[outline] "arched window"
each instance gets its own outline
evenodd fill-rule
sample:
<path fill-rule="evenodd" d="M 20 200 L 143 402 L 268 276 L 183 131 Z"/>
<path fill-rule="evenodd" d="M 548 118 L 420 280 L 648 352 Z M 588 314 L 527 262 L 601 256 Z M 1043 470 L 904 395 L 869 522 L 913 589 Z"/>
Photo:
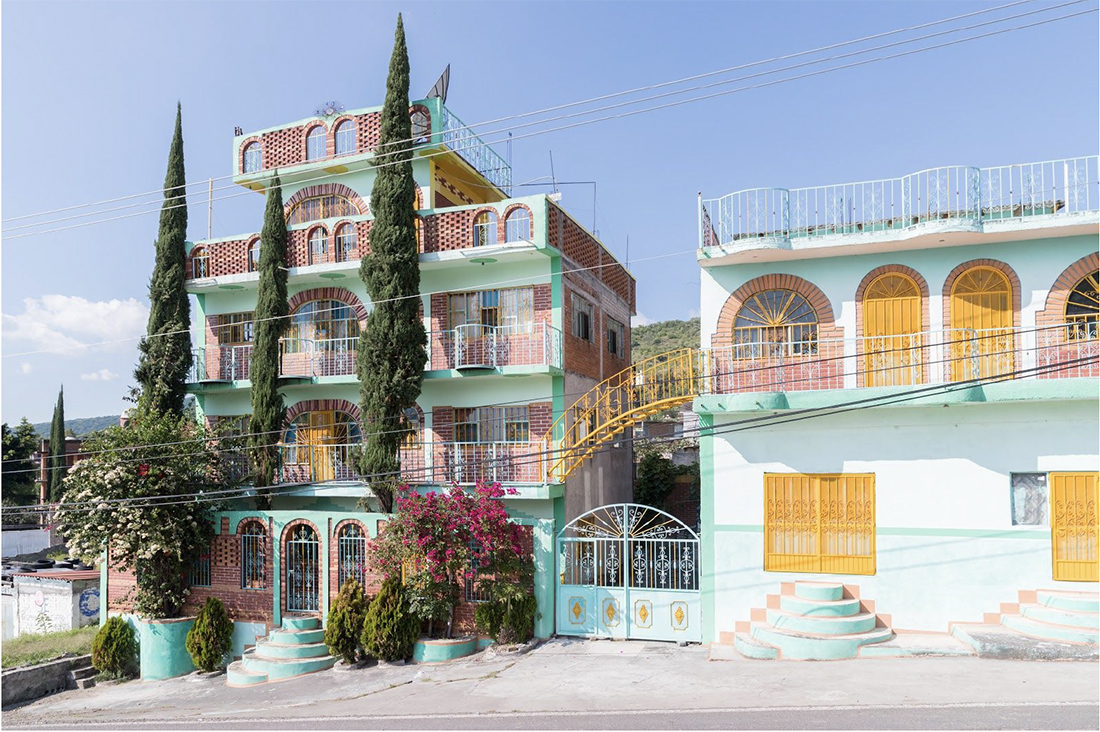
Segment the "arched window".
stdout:
<path fill-rule="evenodd" d="M 357 253 L 357 240 L 356 229 L 354 224 L 347 223 L 340 226 L 336 231 L 335 242 L 336 248 L 335 255 L 337 261 L 349 261 L 355 258 Z"/>
<path fill-rule="evenodd" d="M 410 116 L 411 120 L 412 135 L 415 145 L 424 142 L 430 134 L 430 117 L 428 112 L 422 107 L 418 106 L 413 108 Z"/>
<path fill-rule="evenodd" d="M 1097 340 L 1100 335 L 1100 296 L 1098 292 L 1100 281 L 1100 272 L 1093 272 L 1082 279 L 1073 289 L 1067 298 L 1065 310 L 1065 321 L 1070 324 L 1068 331 L 1068 338 L 1076 340 Z"/>
<path fill-rule="evenodd" d="M 349 522 L 340 528 L 338 536 L 338 589 L 349 579 L 356 579 L 365 590 L 366 584 L 367 554 L 367 535 L 362 526 L 355 522 Z"/>
<path fill-rule="evenodd" d="M 202 246 L 197 246 L 191 251 L 192 269 L 192 278 L 204 278 L 209 276 L 209 257 L 206 248 Z"/>
<path fill-rule="evenodd" d="M 507 216 L 505 223 L 505 238 L 506 242 L 512 242 L 527 241 L 531 239 L 531 221 L 529 212 L 526 208 L 520 207 L 512 210 Z"/>
<path fill-rule="evenodd" d="M 249 243 L 247 255 L 248 261 L 247 263 L 249 272 L 253 272 L 258 271 L 260 258 L 260 240 L 258 238 Z"/>
<path fill-rule="evenodd" d="M 309 256 L 309 264 L 319 264 L 327 261 L 327 241 L 328 237 L 327 232 L 323 227 L 317 227 L 310 231 L 308 240 Z"/>
<path fill-rule="evenodd" d="M 335 153 L 337 156 L 350 154 L 356 152 L 355 127 L 354 122 L 350 119 L 340 122 L 335 129 Z"/>
<path fill-rule="evenodd" d="M 497 242 L 497 214 L 492 211 L 482 211 L 476 217 L 474 223 L 474 246 L 484 246 L 495 245 Z"/>
<path fill-rule="evenodd" d="M 241 584 L 242 589 L 266 589 L 266 529 L 263 523 L 259 521 L 247 521 L 240 530 Z"/>
<path fill-rule="evenodd" d="M 287 225 L 293 225 L 328 218 L 354 216 L 361 214 L 357 206 L 347 197 L 335 194 L 329 194 L 304 199 L 295 204 L 288 214 L 287 219 Z"/>
<path fill-rule="evenodd" d="M 1013 324 L 1013 305 L 1012 286 L 1005 274 L 991 266 L 975 266 L 960 274 L 952 284 L 950 306 L 950 332 L 947 339 L 951 342 L 950 361 L 953 381 L 959 381 L 972 378 L 996 376 L 1013 371 L 1014 353 L 1012 332 Z"/>
<path fill-rule="evenodd" d="M 403 446 L 407 448 L 412 448 L 419 444 L 420 440 L 421 426 L 421 419 L 419 411 L 416 407 L 410 407 L 405 410 L 402 422 L 404 428 L 408 430 L 403 437 Z"/>
<path fill-rule="evenodd" d="M 307 160 L 318 160 L 326 157 L 326 133 L 324 127 L 319 124 L 310 129 L 307 135 Z"/>
<path fill-rule="evenodd" d="M 340 410 L 303 412 L 291 422 L 284 435 L 283 463 L 288 473 L 299 479 L 323 481 L 350 477 L 353 456 L 361 437 L 360 425 L 351 414 Z"/>
<path fill-rule="evenodd" d="M 291 322 L 287 334 L 288 339 L 299 339 L 305 341 L 316 340 L 350 339 L 359 337 L 359 322 L 351 306 L 335 300 L 313 300 L 300 305 L 291 315 Z"/>
<path fill-rule="evenodd" d="M 923 353 L 921 340 L 922 322 L 922 305 L 920 289 L 913 279 L 899 272 L 889 272 L 874 279 L 866 288 L 862 302 L 863 322 L 864 386 L 891 386 L 919 384 L 922 380 L 921 366 Z"/>
<path fill-rule="evenodd" d="M 757 357 L 763 355 L 775 355 L 778 351 L 792 356 L 816 353 L 818 322 L 817 312 L 803 296 L 793 291 L 776 289 L 757 293 L 748 298 L 737 313 L 734 324 L 733 343 L 738 357 Z"/>
<path fill-rule="evenodd" d="M 261 143 L 257 141 L 253 141 L 246 145 L 243 153 L 243 173 L 255 173 L 260 171 L 262 167 L 262 148 Z"/>

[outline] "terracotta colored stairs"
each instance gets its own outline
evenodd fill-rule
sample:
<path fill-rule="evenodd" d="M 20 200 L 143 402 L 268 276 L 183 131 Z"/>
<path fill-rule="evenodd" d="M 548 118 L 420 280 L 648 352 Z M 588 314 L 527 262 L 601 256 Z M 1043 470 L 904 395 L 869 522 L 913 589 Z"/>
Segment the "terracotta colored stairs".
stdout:
<path fill-rule="evenodd" d="M 234 687 L 246 687 L 295 677 L 328 669 L 334 666 L 337 659 L 331 655 L 323 641 L 324 632 L 319 618 L 315 616 L 284 616 L 281 629 L 270 631 L 268 637 L 258 638 L 255 647 L 246 650 L 241 660 L 232 662 L 227 669 L 227 685 Z"/>
<path fill-rule="evenodd" d="M 857 586 L 823 582 L 782 582 L 780 595 L 767 595 L 767 608 L 751 610 L 751 621 L 738 623 L 732 637 L 734 647 L 744 656 L 754 659 L 830 660 L 856 658 L 863 646 L 889 641 L 894 638 L 889 617 L 875 614 L 873 601 L 860 600 Z M 722 633 L 723 641 L 730 634 Z"/>

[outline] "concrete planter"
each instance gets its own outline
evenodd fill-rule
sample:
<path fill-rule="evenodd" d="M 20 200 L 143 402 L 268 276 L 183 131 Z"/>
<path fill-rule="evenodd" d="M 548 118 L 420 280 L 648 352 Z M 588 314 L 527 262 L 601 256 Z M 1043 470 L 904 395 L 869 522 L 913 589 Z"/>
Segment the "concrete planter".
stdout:
<path fill-rule="evenodd" d="M 413 660 L 418 663 L 436 663 L 454 660 L 460 658 L 474 654 L 482 647 L 479 643 L 480 639 L 476 635 L 452 639 L 434 639 L 422 638 L 416 641 L 413 652 Z"/>
<path fill-rule="evenodd" d="M 140 647 L 140 670 L 142 680 L 161 680 L 186 675 L 196 670 L 186 649 L 186 635 L 194 625 L 195 617 L 178 618 L 159 620 L 149 620 L 133 616 L 131 618 L 137 631 Z"/>

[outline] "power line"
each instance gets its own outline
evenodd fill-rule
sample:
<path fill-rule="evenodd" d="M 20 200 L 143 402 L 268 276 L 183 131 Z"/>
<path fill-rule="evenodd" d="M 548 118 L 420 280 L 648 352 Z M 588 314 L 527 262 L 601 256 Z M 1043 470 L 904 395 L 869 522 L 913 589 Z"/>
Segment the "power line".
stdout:
<path fill-rule="evenodd" d="M 836 49 L 876 39 L 927 28 L 994 12 L 1029 3 L 1036 0 L 1017 0 L 1002 5 L 970 12 L 934 21 L 878 33 L 838 43 L 685 77 L 603 95 L 527 112 L 492 119 L 469 125 L 458 126 L 455 130 L 467 130 L 492 124 L 533 116 L 661 88 L 744 69 Z M 32 213 L 4 219 L 4 223 L 87 207 L 116 202 L 138 197 L 160 194 L 164 192 L 163 187 L 149 191 L 110 199 Z M 211 179 L 206 179 L 185 184 L 183 188 L 208 184 Z M 220 181 L 236 177 L 235 173 L 230 175 L 216 177 L 212 180 Z M 417 138 L 410 138 L 392 143 L 415 143 Z M 1019 16 L 1009 16 L 993 22 L 1010 20 Z M 1049 10 L 1062 6 L 1055 6 Z"/>
<path fill-rule="evenodd" d="M 631 111 L 568 124 L 511 137 L 513 141 L 597 123 L 628 117 L 643 113 L 661 110 L 740 92 L 763 88 L 846 69 L 947 47 L 1006 33 L 1038 26 L 1096 12 L 1096 8 L 1042 20 L 920 48 L 842 65 L 763 83 L 751 85 Z M 1070 0 L 1060 5 L 1010 16 L 996 21 L 988 21 L 961 28 L 928 35 L 920 39 L 907 40 L 825 59 L 805 62 L 780 69 L 750 75 L 730 80 L 702 85 L 654 96 L 647 99 L 626 102 L 586 111 L 569 114 L 516 126 L 518 128 L 547 123 L 551 121 L 589 115 L 603 110 L 612 109 L 675 95 L 795 69 L 905 44 L 949 33 L 959 32 L 1080 3 L 1087 0 Z M 124 219 L 187 205 L 184 203 L 170 206 L 56 228 L 8 235 L 7 239 L 16 239 L 40 234 L 53 233 Z M 327 173 L 283 185 L 298 185 L 318 180 L 330 180 L 357 171 L 347 171 L 343 173 Z M 442 150 L 417 156 L 421 159 L 458 152 L 468 148 Z M 250 190 L 217 197 L 211 200 L 224 200 L 252 194 Z M 391 165 L 404 164 L 404 160 L 376 163 L 374 169 Z M 506 143 L 507 137 L 487 142 L 479 141 L 483 145 Z M 23 225 L 15 229 L 43 226 L 53 222 L 39 222 L 38 224 Z M 485 133 L 491 135 L 509 132 L 507 127 Z M 230 189 L 236 186 L 225 186 L 218 189 Z M 96 215 L 106 212 L 100 211 L 86 215 Z M 235 174 L 217 179 L 232 178 Z M 409 141 L 395 141 L 395 144 Z M 468 147 L 477 146 L 476 142 Z M 137 206 L 146 204 L 132 204 Z"/>
<path fill-rule="evenodd" d="M 892 395 L 871 396 L 826 407 L 814 407 L 740 420 L 723 428 L 699 427 L 684 431 L 709 436 L 746 431 L 773 423 L 784 424 L 910 401 L 920 398 L 931 392 L 949 393 L 981 384 L 994 383 L 1013 379 L 1026 374 L 1040 375 L 1069 369 L 1089 361 L 1096 361 L 1100 356 L 1092 355 L 1060 363 L 1015 370 L 1003 374 L 977 377 L 947 384 L 931 385 Z M 166 496 L 136 497 L 49 505 L 9 506 L 4 510 L 42 513 L 60 510 L 101 510 L 101 506 L 143 502 L 140 507 L 176 505 L 227 500 L 227 497 L 210 498 L 213 494 L 240 493 L 239 497 L 247 497 L 246 493 L 253 492 L 258 496 L 272 496 L 287 495 L 308 486 L 339 485 L 338 481 L 326 482 L 313 482 L 288 485 L 283 484 L 263 487 L 248 487 Z M 681 436 L 655 438 L 633 437 L 614 441 L 618 443 L 645 442 L 649 444 L 664 444 L 685 439 Z M 401 471 L 360 476 L 358 480 L 365 483 L 372 478 L 388 478 L 410 473 L 420 473 L 434 468 L 425 467 L 408 471 Z M 528 454 L 526 458 L 539 457 L 539 460 L 521 460 L 509 461 L 511 466 L 543 462 L 541 457 L 565 451 L 557 449 Z M 591 451 L 582 459 L 614 449 L 613 447 L 601 447 Z M 473 464 L 485 464 L 500 463 L 500 458 L 490 458 Z M 69 507 L 85 506 L 93 503 L 97 506 L 82 509 Z M 162 498 L 171 499 L 153 503 Z"/>

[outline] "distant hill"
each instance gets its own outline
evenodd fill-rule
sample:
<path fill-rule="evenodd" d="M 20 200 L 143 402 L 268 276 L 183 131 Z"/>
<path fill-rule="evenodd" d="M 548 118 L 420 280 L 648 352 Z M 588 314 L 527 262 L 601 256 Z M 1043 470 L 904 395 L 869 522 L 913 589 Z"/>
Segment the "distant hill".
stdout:
<path fill-rule="evenodd" d="M 67 419 L 65 424 L 66 430 L 70 430 L 79 437 L 95 431 L 119 424 L 120 415 L 109 415 L 104 416 L 85 418 Z M 33 424 L 40 437 L 49 438 L 50 426 L 49 422 Z"/>
<path fill-rule="evenodd" d="M 635 363 L 650 357 L 672 350 L 683 348 L 698 348 L 700 341 L 700 318 L 696 317 L 689 320 L 669 320 L 631 328 L 632 344 L 632 359 Z"/>

